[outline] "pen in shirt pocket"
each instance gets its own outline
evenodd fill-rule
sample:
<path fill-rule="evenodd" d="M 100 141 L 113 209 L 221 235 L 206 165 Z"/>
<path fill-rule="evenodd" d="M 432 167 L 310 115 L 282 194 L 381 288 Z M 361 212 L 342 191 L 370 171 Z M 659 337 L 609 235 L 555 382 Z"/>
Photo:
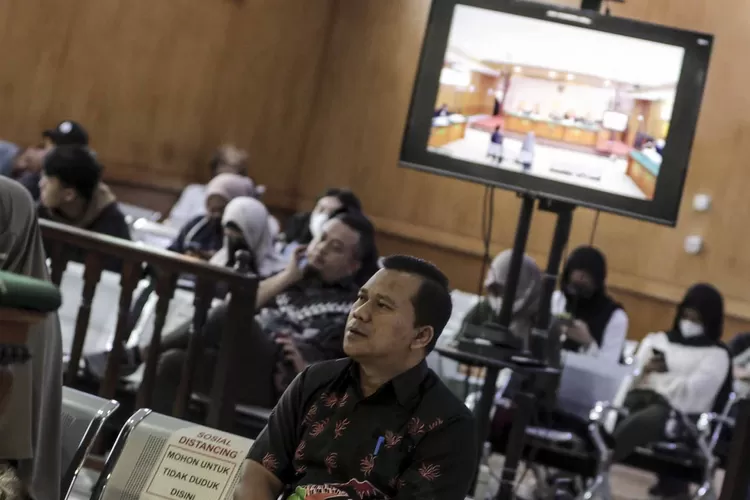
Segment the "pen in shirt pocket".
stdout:
<path fill-rule="evenodd" d="M 383 436 L 379 436 L 377 442 L 373 455 L 375 458 L 378 454 L 384 441 L 384 437 Z"/>

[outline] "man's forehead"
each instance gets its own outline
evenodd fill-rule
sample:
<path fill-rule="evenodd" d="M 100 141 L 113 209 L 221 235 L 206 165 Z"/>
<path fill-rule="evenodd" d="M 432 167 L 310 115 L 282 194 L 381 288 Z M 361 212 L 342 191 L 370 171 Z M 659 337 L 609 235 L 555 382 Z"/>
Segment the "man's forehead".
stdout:
<path fill-rule="evenodd" d="M 323 227 L 328 236 L 340 240 L 345 243 L 352 244 L 356 244 L 359 239 L 359 233 L 340 220 L 335 218 L 327 221 Z"/>
<path fill-rule="evenodd" d="M 380 269 L 363 287 L 372 293 L 376 293 L 388 296 L 395 300 L 410 300 L 420 287 L 421 283 L 421 279 L 413 274 L 405 272 L 386 269 Z"/>

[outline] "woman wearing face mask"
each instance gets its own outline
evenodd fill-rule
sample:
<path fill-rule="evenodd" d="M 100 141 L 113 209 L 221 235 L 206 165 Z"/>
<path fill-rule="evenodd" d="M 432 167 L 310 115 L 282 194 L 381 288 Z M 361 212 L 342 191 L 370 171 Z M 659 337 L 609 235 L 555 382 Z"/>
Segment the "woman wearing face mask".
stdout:
<path fill-rule="evenodd" d="M 184 225 L 177 237 L 168 248 L 169 250 L 204 260 L 208 260 L 223 246 L 223 229 L 221 221 L 225 208 L 229 202 L 238 197 L 255 196 L 255 186 L 252 180 L 247 177 L 231 173 L 222 173 L 213 178 L 206 187 L 205 209 L 206 213 L 193 218 Z"/>
<path fill-rule="evenodd" d="M 516 295 L 513 306 L 513 313 L 510 328 L 512 335 L 524 340 L 528 337 L 535 320 L 538 309 L 541 294 L 542 274 L 535 262 L 529 257 L 524 254 Z M 504 291 L 512 254 L 512 250 L 505 250 L 496 256 L 492 262 L 486 276 L 484 284 L 486 294 L 484 298 L 468 312 L 464 320 L 464 330 L 468 325 L 479 326 L 489 323 L 497 323 L 501 308 Z"/>
<path fill-rule="evenodd" d="M 560 290 L 554 292 L 551 302 L 551 315 L 566 322 L 562 329 L 564 337 L 563 349 L 590 354 L 614 362 L 619 362 L 624 347 L 628 326 L 628 317 L 621 305 L 614 301 L 607 293 L 605 284 L 607 271 L 605 257 L 598 249 L 588 246 L 582 246 L 573 251 L 565 264 L 561 278 Z"/>
<path fill-rule="evenodd" d="M 728 349 L 719 341 L 722 334 L 724 312 L 722 295 L 713 286 L 706 284 L 696 284 L 689 289 L 678 308 L 673 325 L 670 331 L 648 334 L 640 344 L 634 360 L 639 371 L 620 392 L 625 395 L 623 405 L 630 414 L 616 426 L 614 433 L 614 462 L 624 459 L 638 447 L 663 438 L 671 408 L 690 414 L 698 414 L 711 411 L 721 411 L 732 386 L 730 355 Z M 687 486 L 661 477 L 659 482 L 650 492 L 659 496 L 673 496 L 675 487 L 685 490 Z"/>
<path fill-rule="evenodd" d="M 291 256 L 295 248 L 300 245 L 307 245 L 313 238 L 321 233 L 324 223 L 336 212 L 343 210 L 352 210 L 361 211 L 361 203 L 358 197 L 350 190 L 341 188 L 330 188 L 318 199 L 312 212 L 297 213 L 289 219 L 283 233 L 279 234 L 279 240 L 284 243 L 283 255 Z"/>
<path fill-rule="evenodd" d="M 529 337 L 537 316 L 542 290 L 542 273 L 534 261 L 528 256 L 524 255 L 511 317 L 510 333 L 525 342 Z M 480 326 L 490 323 L 497 323 L 502 306 L 504 292 L 512 254 L 512 250 L 505 250 L 494 258 L 487 273 L 484 284 L 486 295 L 465 316 L 462 331 L 471 326 Z M 492 419 L 489 439 L 496 450 L 503 449 L 514 410 L 498 407 L 494 413 Z M 501 396 L 510 396 L 520 388 L 521 379 L 513 376 L 511 371 L 507 369 L 501 372 L 499 384 L 504 387 Z"/>
<path fill-rule="evenodd" d="M 267 208 L 257 199 L 249 197 L 238 197 L 229 202 L 224 211 L 221 221 L 224 236 L 223 246 L 212 258 L 209 262 L 216 265 L 232 267 L 235 262 L 235 253 L 240 250 L 247 250 L 250 254 L 250 269 L 261 278 L 265 278 L 277 273 L 286 267 L 286 263 L 274 249 L 273 238 L 268 222 L 269 216 Z"/>

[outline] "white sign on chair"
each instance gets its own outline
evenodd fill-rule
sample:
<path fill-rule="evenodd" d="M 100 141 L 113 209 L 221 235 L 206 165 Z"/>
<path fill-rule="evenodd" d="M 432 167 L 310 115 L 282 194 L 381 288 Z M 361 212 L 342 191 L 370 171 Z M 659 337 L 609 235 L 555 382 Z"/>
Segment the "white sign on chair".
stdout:
<path fill-rule="evenodd" d="M 219 500 L 231 498 L 236 477 L 252 443 L 251 440 L 212 429 L 196 426 L 179 430 L 170 437 L 146 485 L 142 498 L 146 499 L 203 500 Z"/>

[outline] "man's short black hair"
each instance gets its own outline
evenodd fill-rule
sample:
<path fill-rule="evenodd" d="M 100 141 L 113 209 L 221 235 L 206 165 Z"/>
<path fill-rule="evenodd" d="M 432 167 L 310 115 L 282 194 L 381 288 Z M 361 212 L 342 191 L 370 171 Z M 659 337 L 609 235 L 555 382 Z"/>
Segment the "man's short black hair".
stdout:
<path fill-rule="evenodd" d="M 422 278 L 422 282 L 417 292 L 412 298 L 412 302 L 415 312 L 415 327 L 424 326 L 431 326 L 434 331 L 434 336 L 427 348 L 428 353 L 433 350 L 452 313 L 452 303 L 448 279 L 443 272 L 432 263 L 412 256 L 402 255 L 388 256 L 382 260 L 382 268 L 414 274 Z"/>
<path fill-rule="evenodd" d="M 370 254 L 375 245 L 374 241 L 375 233 L 374 226 L 368 218 L 358 210 L 347 210 L 343 208 L 333 213 L 331 218 L 342 222 L 359 234 L 359 241 L 356 250 L 356 258 L 362 262 L 363 258 Z"/>
<path fill-rule="evenodd" d="M 43 167 L 45 176 L 57 178 L 64 186 L 72 188 L 87 201 L 91 199 L 101 179 L 102 168 L 86 147 L 75 145 L 65 145 L 53 148 L 45 157 Z"/>
<path fill-rule="evenodd" d="M 360 199 L 351 190 L 344 188 L 330 188 L 320 197 L 336 197 L 341 203 L 343 208 L 347 210 L 354 210 L 361 211 L 362 207 Z"/>

